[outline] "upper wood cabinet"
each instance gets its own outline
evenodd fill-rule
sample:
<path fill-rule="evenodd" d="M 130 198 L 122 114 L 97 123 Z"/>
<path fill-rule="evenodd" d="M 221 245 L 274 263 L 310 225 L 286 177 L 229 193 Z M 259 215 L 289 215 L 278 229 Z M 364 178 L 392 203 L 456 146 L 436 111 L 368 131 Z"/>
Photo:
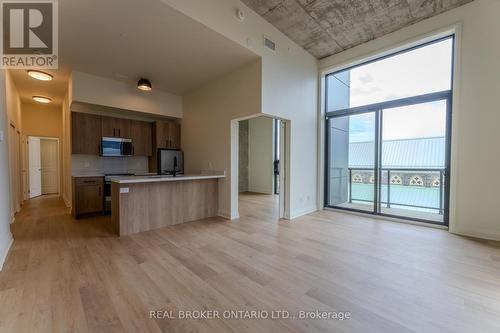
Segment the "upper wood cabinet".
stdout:
<path fill-rule="evenodd" d="M 181 149 L 181 125 L 173 121 L 157 121 L 152 124 L 153 130 L 153 151 L 150 157 L 149 162 L 149 172 L 157 172 L 157 149 Z"/>
<path fill-rule="evenodd" d="M 153 129 L 153 135 L 155 139 L 154 145 L 156 149 L 181 149 L 180 138 L 180 125 L 172 121 L 155 121 Z"/>
<path fill-rule="evenodd" d="M 168 138 L 169 136 L 169 147 L 166 148 L 173 149 L 180 149 L 181 147 L 181 129 L 180 124 L 172 122 L 169 122 L 168 129 L 169 133 Z"/>
<path fill-rule="evenodd" d="M 71 112 L 72 124 L 72 154 L 79 154 L 98 155 L 100 154 L 101 138 L 102 137 L 101 130 L 101 117 L 93 114 Z"/>
<path fill-rule="evenodd" d="M 152 123 L 145 122 L 132 120 L 130 123 L 130 132 L 133 145 L 133 154 L 139 156 L 152 156 L 153 149 L 152 140 Z"/>
<path fill-rule="evenodd" d="M 110 137 L 131 138 L 131 121 L 127 119 L 116 118 L 112 117 L 101 117 L 102 125 L 101 123 L 102 129 L 102 136 L 106 137 Z"/>
<path fill-rule="evenodd" d="M 157 148 L 174 149 L 180 149 L 180 125 L 173 122 L 165 121 L 150 122 L 109 117 L 83 113 L 72 112 L 72 154 L 100 155 L 102 137 L 116 137 L 132 139 L 133 149 L 133 155 L 140 156 L 151 156 L 156 155 Z"/>

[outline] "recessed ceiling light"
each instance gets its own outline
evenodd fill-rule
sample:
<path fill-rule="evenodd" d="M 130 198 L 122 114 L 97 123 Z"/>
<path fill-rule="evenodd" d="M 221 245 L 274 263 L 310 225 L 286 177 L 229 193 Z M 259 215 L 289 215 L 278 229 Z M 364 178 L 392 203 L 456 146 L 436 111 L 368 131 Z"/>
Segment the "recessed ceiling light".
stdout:
<path fill-rule="evenodd" d="M 28 76 L 29 74 L 32 78 L 43 81 L 50 81 L 54 78 L 53 77 L 52 75 L 41 71 L 33 70 L 28 70 Z"/>
<path fill-rule="evenodd" d="M 147 79 L 141 78 L 138 82 L 137 84 L 137 88 L 144 91 L 150 91 L 152 90 L 152 86 L 151 82 Z"/>
<path fill-rule="evenodd" d="M 39 96 L 32 96 L 33 100 L 40 103 L 47 104 L 52 102 L 52 99 L 47 97 Z"/>

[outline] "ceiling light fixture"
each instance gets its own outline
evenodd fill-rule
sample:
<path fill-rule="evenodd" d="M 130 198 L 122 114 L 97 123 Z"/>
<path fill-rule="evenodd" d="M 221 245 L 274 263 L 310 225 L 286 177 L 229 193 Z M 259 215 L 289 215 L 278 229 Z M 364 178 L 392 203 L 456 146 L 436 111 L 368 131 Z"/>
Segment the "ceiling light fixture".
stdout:
<path fill-rule="evenodd" d="M 149 79 L 142 78 L 138 81 L 137 86 L 137 88 L 144 91 L 151 91 L 152 89 L 152 85 Z"/>
<path fill-rule="evenodd" d="M 33 100 L 39 103 L 47 104 L 52 102 L 52 99 L 47 97 L 39 96 L 32 96 Z"/>
<path fill-rule="evenodd" d="M 43 81 L 50 81 L 54 78 L 53 77 L 51 74 L 40 71 L 34 70 L 28 70 L 28 75 L 35 79 Z"/>

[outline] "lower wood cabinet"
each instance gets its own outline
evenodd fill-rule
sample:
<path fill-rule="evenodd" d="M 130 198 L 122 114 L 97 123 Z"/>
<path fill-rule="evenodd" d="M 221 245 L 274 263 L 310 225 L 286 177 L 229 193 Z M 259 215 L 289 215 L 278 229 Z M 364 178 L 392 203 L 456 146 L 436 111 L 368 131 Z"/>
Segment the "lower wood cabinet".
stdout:
<path fill-rule="evenodd" d="M 73 177 L 73 189 L 72 212 L 73 216 L 77 219 L 80 215 L 98 213 L 102 213 L 104 209 L 104 177 Z"/>

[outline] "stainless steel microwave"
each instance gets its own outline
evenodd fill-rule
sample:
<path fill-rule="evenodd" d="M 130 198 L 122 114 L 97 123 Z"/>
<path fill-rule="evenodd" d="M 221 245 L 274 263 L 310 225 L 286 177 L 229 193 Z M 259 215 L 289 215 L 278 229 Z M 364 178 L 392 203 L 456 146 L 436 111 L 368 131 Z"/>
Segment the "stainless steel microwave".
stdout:
<path fill-rule="evenodd" d="M 108 157 L 116 157 L 129 156 L 133 155 L 133 145 L 131 139 L 119 138 L 106 137 L 102 137 L 101 148 L 101 156 Z"/>

